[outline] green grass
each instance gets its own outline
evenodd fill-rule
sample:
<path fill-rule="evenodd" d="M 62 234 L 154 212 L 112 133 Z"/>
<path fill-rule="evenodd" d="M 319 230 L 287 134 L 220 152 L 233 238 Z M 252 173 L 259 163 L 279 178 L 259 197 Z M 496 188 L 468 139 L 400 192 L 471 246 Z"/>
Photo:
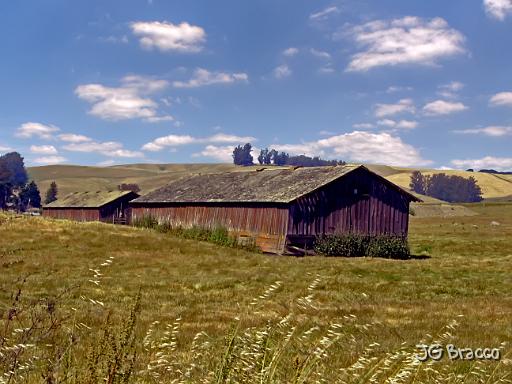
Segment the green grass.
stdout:
<path fill-rule="evenodd" d="M 459 324 L 450 341 L 459 347 L 496 347 L 512 338 L 512 235 L 512 204 L 476 204 L 469 206 L 478 216 L 454 218 L 411 218 L 410 244 L 414 259 L 405 261 L 368 258 L 282 257 L 217 246 L 209 243 L 177 238 L 158 231 L 93 223 L 84 224 L 14 216 L 0 216 L 0 314 L 4 323 L 19 288 L 21 293 L 20 303 L 27 306 L 55 301 L 58 314 L 66 325 L 84 323 L 75 327 L 79 342 L 72 355 L 72 364 L 85 368 L 96 345 L 108 345 L 105 359 L 112 355 L 112 345 L 122 345 L 122 335 L 129 334 L 128 319 L 139 289 L 142 297 L 133 336 L 140 342 L 153 327 L 156 340 L 169 339 L 164 351 L 176 373 L 165 373 L 168 380 L 178 377 L 177 369 L 186 370 L 192 360 L 199 366 L 190 371 L 192 383 L 211 373 L 211 383 L 238 374 L 245 346 L 267 345 L 270 356 L 282 356 L 274 375 L 289 383 L 298 375 L 306 382 L 318 382 L 317 372 L 329 383 L 348 375 L 346 382 L 356 382 L 354 372 L 339 370 L 352 366 L 374 342 L 370 355 L 380 360 L 389 354 L 407 359 L 420 341 L 437 337 L 455 318 Z M 421 372 L 416 382 L 430 382 L 437 375 L 464 375 L 476 365 L 470 362 L 452 362 L 445 360 L 432 366 L 439 374 Z M 510 350 L 507 345 L 502 363 L 482 363 L 491 382 L 512 371 Z M 134 376 L 143 376 L 141 368 L 157 355 L 159 341 L 153 347 L 139 348 L 136 360 L 145 363 L 134 368 Z M 332 330 L 327 356 L 315 361 L 314 353 L 326 332 L 337 323 L 342 327 Z M 298 327 L 290 344 L 285 344 L 286 334 L 293 327 Z M 254 353 L 251 358 L 266 369 L 265 359 Z M 41 382 L 41 376 L 25 374 L 27 382 Z M 106 322 L 114 335 L 108 336 L 100 332 Z M 150 375 L 142 382 L 159 382 Z M 129 367 L 131 351 L 123 362 Z M 56 336 L 65 345 L 66 337 Z M 203 331 L 209 336 L 196 336 Z M 278 325 L 288 315 L 288 321 Z M 307 333 L 313 327 L 320 328 Z"/>

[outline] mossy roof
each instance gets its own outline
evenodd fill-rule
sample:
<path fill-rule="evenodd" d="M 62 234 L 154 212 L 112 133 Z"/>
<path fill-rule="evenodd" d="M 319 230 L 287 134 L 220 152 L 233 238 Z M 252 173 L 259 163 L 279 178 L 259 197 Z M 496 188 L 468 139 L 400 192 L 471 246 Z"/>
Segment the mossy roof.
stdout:
<path fill-rule="evenodd" d="M 262 203 L 288 203 L 317 189 L 357 169 L 362 168 L 390 184 L 403 193 L 410 195 L 411 200 L 416 200 L 412 195 L 360 165 L 346 165 L 342 166 L 309 167 L 299 168 L 260 168 L 254 171 L 236 172 L 230 172 L 215 174 L 204 174 L 185 177 L 173 182 L 168 185 L 140 197 L 131 202 L 136 204 L 149 203 L 239 203 L 243 202 Z"/>
<path fill-rule="evenodd" d="M 134 194 L 135 197 L 139 196 L 130 191 L 96 191 L 94 192 L 75 192 L 44 206 L 43 208 L 99 208 L 113 201 L 130 194 Z"/>

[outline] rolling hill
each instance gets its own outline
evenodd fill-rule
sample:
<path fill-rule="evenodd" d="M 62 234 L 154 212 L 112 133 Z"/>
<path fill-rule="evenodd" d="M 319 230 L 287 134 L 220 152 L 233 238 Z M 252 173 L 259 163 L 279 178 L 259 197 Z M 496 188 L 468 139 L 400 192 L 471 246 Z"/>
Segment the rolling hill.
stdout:
<path fill-rule="evenodd" d="M 74 192 L 106 190 L 112 190 L 122 183 L 135 183 L 139 185 L 144 193 L 167 184 L 172 181 L 190 174 L 245 171 L 253 170 L 254 168 L 239 167 L 232 164 L 131 164 L 106 167 L 83 166 L 73 165 L 58 165 L 34 167 L 28 168 L 29 175 L 39 186 L 43 194 L 54 179 L 57 183 L 61 196 Z M 446 170 L 419 169 L 426 174 L 443 173 L 465 177 L 474 176 L 482 190 L 484 199 L 495 201 L 506 200 L 512 198 L 512 175 L 498 175 L 486 173 Z M 409 184 L 411 173 L 416 169 L 395 167 L 380 165 L 367 165 L 367 167 L 391 181 L 407 189 Z M 443 202 L 426 196 L 420 196 L 425 203 L 439 204 Z"/>

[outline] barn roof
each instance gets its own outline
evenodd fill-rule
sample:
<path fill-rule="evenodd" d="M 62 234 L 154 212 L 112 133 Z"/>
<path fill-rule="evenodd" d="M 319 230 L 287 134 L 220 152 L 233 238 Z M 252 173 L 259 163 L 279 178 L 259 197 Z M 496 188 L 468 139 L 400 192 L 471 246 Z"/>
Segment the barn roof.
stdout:
<path fill-rule="evenodd" d="M 413 200 L 417 200 L 416 198 L 404 190 L 360 165 L 346 165 L 342 166 L 309 167 L 299 168 L 265 168 L 254 171 L 238 172 L 230 172 L 215 174 L 203 174 L 179 179 L 166 186 L 149 193 L 132 201 L 134 203 L 233 203 L 242 202 L 288 203 L 321 187 L 357 169 L 362 168 L 380 178 L 401 192 L 408 195 Z"/>
<path fill-rule="evenodd" d="M 121 197 L 131 194 L 134 194 L 136 198 L 138 195 L 131 191 L 97 191 L 95 192 L 75 192 L 44 206 L 43 208 L 99 208 Z"/>

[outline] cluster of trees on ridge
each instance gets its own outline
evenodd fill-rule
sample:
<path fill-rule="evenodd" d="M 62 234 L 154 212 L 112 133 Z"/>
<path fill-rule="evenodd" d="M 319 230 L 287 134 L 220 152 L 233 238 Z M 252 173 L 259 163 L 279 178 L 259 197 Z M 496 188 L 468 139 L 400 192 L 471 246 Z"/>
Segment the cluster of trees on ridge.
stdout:
<path fill-rule="evenodd" d="M 25 211 L 30 208 L 41 208 L 41 199 L 40 192 L 37 185 L 34 181 L 30 181 L 25 167 L 23 158 L 18 152 L 12 152 L 4 155 L 0 156 L 0 209 L 12 209 L 18 211 Z M 58 191 L 56 183 L 53 181 L 46 194 L 44 203 L 47 204 L 56 200 Z"/>
<path fill-rule="evenodd" d="M 260 153 L 257 159 L 260 165 L 276 165 L 280 166 L 287 165 L 308 167 L 325 166 L 344 165 L 346 162 L 339 160 L 324 160 L 317 156 L 311 157 L 305 155 L 291 156 L 287 153 L 283 152 L 278 152 L 277 150 L 265 148 L 260 150 Z M 248 142 L 244 146 L 239 145 L 233 149 L 233 161 L 235 165 L 249 166 L 254 165 L 252 153 L 252 145 Z"/>
<path fill-rule="evenodd" d="M 431 175 L 424 175 L 419 171 L 414 171 L 411 176 L 410 188 L 415 192 L 449 202 L 478 202 L 482 201 L 482 192 L 476 181 L 473 177 L 466 178 L 454 175 L 448 175 L 444 173 L 440 173 Z"/>

